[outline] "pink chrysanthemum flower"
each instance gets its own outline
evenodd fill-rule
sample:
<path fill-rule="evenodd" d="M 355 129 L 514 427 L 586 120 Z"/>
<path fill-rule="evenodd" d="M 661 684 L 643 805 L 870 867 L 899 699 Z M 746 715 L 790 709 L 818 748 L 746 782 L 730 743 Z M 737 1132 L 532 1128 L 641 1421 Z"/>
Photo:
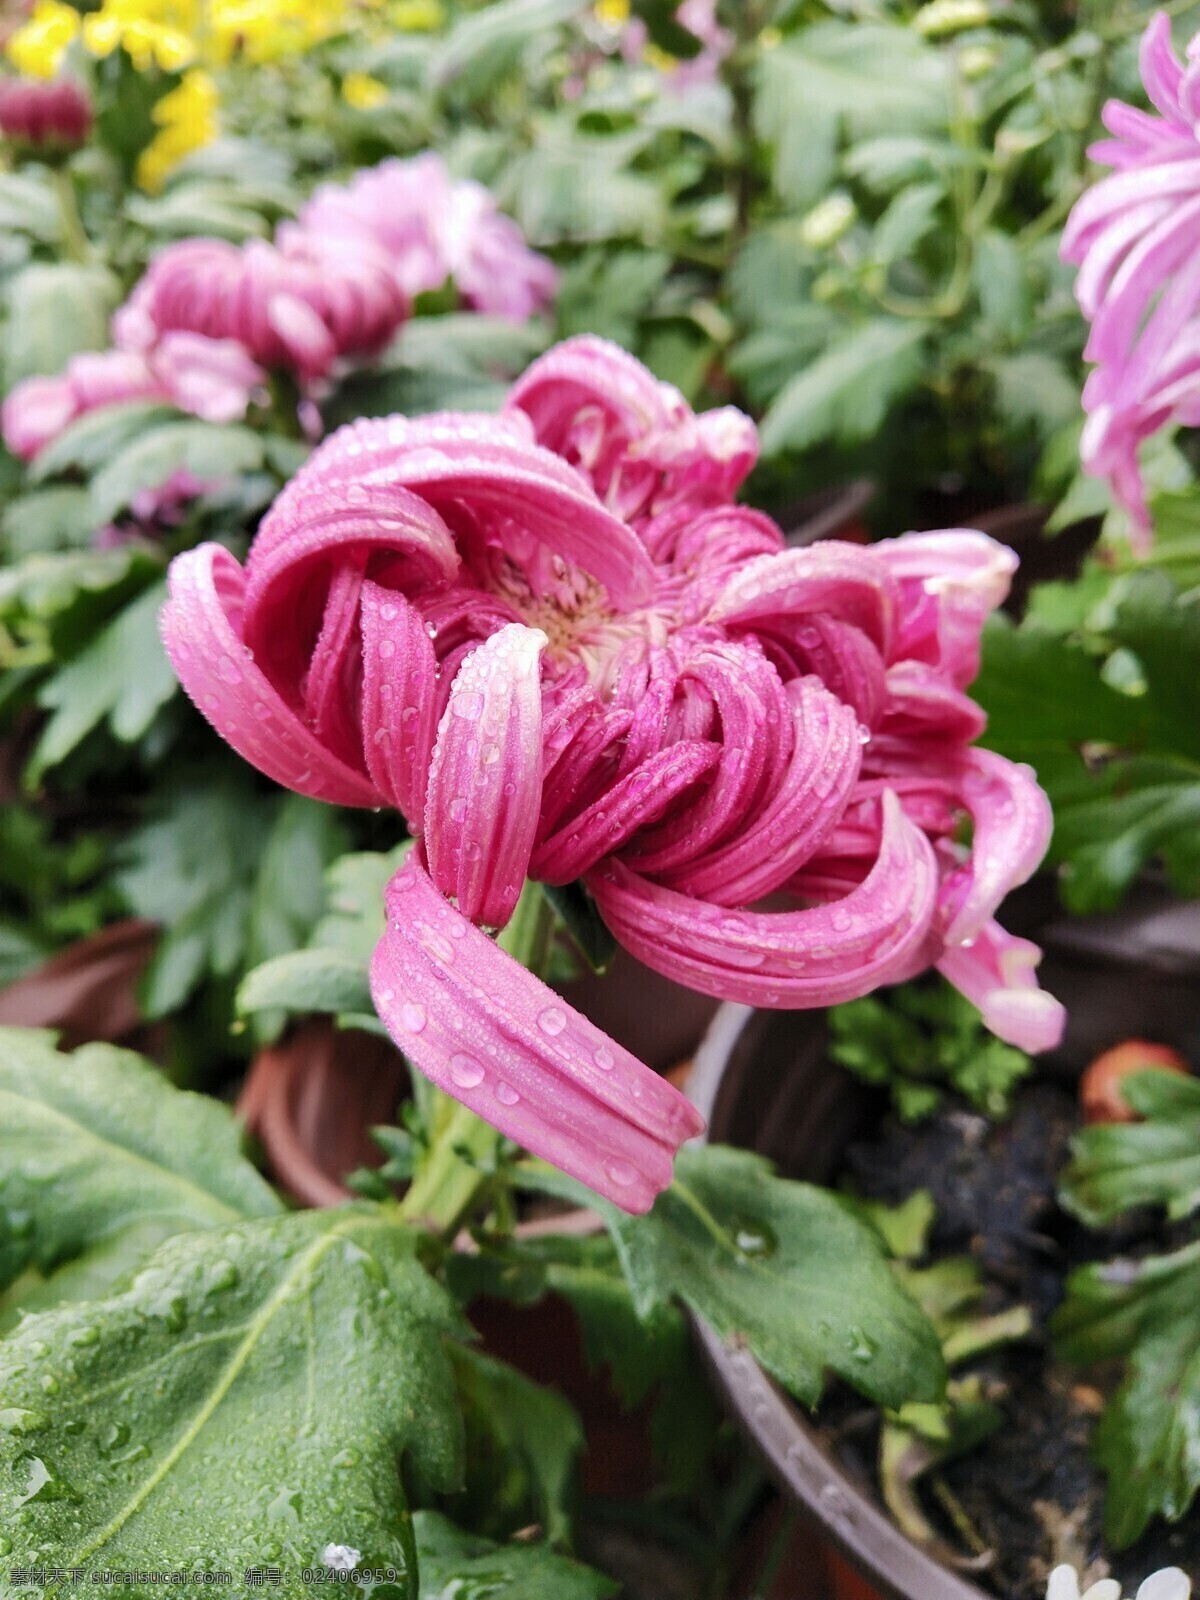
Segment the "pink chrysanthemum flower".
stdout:
<path fill-rule="evenodd" d="M 408 298 L 439 288 L 451 278 L 466 303 L 477 311 L 522 322 L 551 303 L 557 287 L 557 270 L 549 260 L 528 247 L 517 223 L 499 211 L 494 198 L 484 186 L 471 180 L 452 180 L 440 156 L 431 151 L 408 160 L 392 159 L 357 174 L 348 185 L 322 185 L 300 212 L 298 223 L 280 229 L 281 241 L 302 233 L 382 255 Z"/>
<path fill-rule="evenodd" d="M 1139 445 L 1169 423 L 1200 425 L 1200 35 L 1190 43 L 1186 68 L 1174 55 L 1168 16 L 1159 12 L 1144 33 L 1140 53 L 1141 76 L 1159 116 L 1110 100 L 1102 116 L 1113 137 L 1091 147 L 1090 156 L 1116 170 L 1089 189 L 1073 208 L 1064 231 L 1062 257 L 1080 266 L 1075 293 L 1092 327 L 1085 354 L 1096 366 L 1083 391 L 1088 418 L 1080 447 L 1085 470 L 1108 481 L 1114 496 L 1130 515 L 1136 544 L 1144 549 L 1150 537 L 1150 521 L 1138 458 Z"/>
<path fill-rule="evenodd" d="M 104 406 L 131 401 L 162 401 L 214 423 L 232 422 L 244 416 L 253 390 L 265 381 L 265 375 L 240 344 L 230 339 L 214 339 L 191 333 L 171 333 L 146 353 L 120 349 L 82 353 L 72 358 L 63 374 L 52 377 L 32 377 L 16 385 L 6 398 L 0 411 L 0 426 L 7 449 L 25 461 L 32 460 L 76 418 Z"/>
<path fill-rule="evenodd" d="M 154 260 L 113 322 L 117 345 L 136 351 L 149 351 L 168 333 L 181 330 L 239 342 L 262 367 L 289 370 L 306 389 L 318 387 L 348 358 L 365 358 L 378 353 L 397 330 L 408 309 L 398 284 L 377 255 L 302 233 L 289 234 L 285 249 L 254 239 L 241 247 L 211 238 L 184 239 L 166 247 Z"/>
<path fill-rule="evenodd" d="M 990 920 L 1003 894 L 1035 868 L 1049 837 L 1049 809 L 1030 772 L 971 746 L 984 721 L 964 690 L 976 670 L 983 617 L 1003 598 L 1016 558 L 977 532 L 911 536 L 867 549 L 834 542 L 790 550 L 769 518 L 731 502 L 757 451 L 752 423 L 732 409 L 696 416 L 678 394 L 613 345 L 583 337 L 551 350 L 514 386 L 502 415 L 370 419 L 341 430 L 319 448 L 265 517 L 244 570 L 224 548 L 208 544 L 175 560 L 162 630 L 183 685 L 223 737 L 268 775 L 299 792 L 341 804 L 397 807 L 421 842 L 388 891 L 388 929 L 372 965 L 379 1014 L 418 1068 L 497 1127 L 630 1210 L 644 1210 L 670 1178 L 672 1153 L 699 1125 L 688 1103 L 498 948 L 485 931 L 509 919 L 527 875 L 557 885 L 583 878 L 615 936 L 649 965 L 705 993 L 771 1007 L 810 1007 L 848 999 L 940 961 L 1004 1036 L 1036 1050 L 1057 1040 L 1062 1010 L 1033 981 L 1034 949 Z M 795 895 L 797 910 L 759 910 L 776 893 Z M 970 849 L 957 841 L 964 817 L 974 828 Z"/>

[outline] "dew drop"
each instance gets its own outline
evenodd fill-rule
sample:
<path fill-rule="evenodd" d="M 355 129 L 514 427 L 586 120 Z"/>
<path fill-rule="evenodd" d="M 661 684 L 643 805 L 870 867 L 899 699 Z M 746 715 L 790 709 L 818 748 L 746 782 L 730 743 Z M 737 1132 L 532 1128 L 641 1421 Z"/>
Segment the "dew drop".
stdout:
<path fill-rule="evenodd" d="M 833 912 L 831 919 L 832 927 L 839 932 L 847 932 L 851 930 L 854 924 L 854 919 L 850 912 L 844 909 L 838 909 Z"/>
<path fill-rule="evenodd" d="M 387 660 L 394 656 L 396 649 L 396 642 L 388 637 L 379 642 L 378 653 L 381 659 Z"/>
<path fill-rule="evenodd" d="M 612 1071 L 615 1065 L 615 1060 L 613 1054 L 607 1047 L 602 1045 L 595 1050 L 594 1059 L 597 1067 L 606 1072 Z"/>
<path fill-rule="evenodd" d="M 265 720 L 270 716 L 270 709 L 266 703 L 259 701 L 255 701 L 252 708 L 254 717 L 260 721 Z"/>
<path fill-rule="evenodd" d="M 484 702 L 482 694 L 476 691 L 463 691 L 451 697 L 450 707 L 455 716 L 471 722 L 477 721 L 482 714 Z"/>
<path fill-rule="evenodd" d="M 759 1221 L 735 1226 L 734 1233 L 734 1241 L 740 1253 L 754 1259 L 760 1259 L 772 1255 L 778 1247 L 778 1241 L 769 1227 Z"/>
<path fill-rule="evenodd" d="M 220 677 L 227 683 L 232 685 L 242 682 L 242 672 L 231 656 L 223 656 L 219 664 L 218 669 Z"/>
<path fill-rule="evenodd" d="M 451 821 L 456 822 L 461 822 L 465 816 L 468 804 L 467 799 L 461 795 L 452 799 L 448 808 Z"/>
<path fill-rule="evenodd" d="M 613 1159 L 604 1163 L 604 1170 L 609 1179 L 616 1185 L 624 1188 L 632 1186 L 637 1181 L 637 1173 L 635 1168 L 625 1161 Z"/>
<path fill-rule="evenodd" d="M 508 1106 L 513 1106 L 519 1103 L 520 1095 L 512 1086 L 505 1082 L 498 1082 L 494 1091 L 496 1099 L 501 1103 Z"/>
<path fill-rule="evenodd" d="M 398 613 L 395 605 L 388 603 L 381 606 L 381 615 L 384 620 L 394 620 Z"/>
<path fill-rule="evenodd" d="M 101 1432 L 98 1441 L 98 1446 L 102 1454 L 108 1455 L 127 1444 L 130 1438 L 130 1429 L 128 1425 L 122 1422 L 108 1424 Z"/>
<path fill-rule="evenodd" d="M 484 746 L 482 753 L 482 761 L 485 766 L 493 765 L 500 758 L 500 753 L 499 746 L 494 743 L 490 743 Z"/>
<path fill-rule="evenodd" d="M 457 1054 L 452 1057 L 449 1064 L 450 1077 L 459 1088 L 468 1089 L 476 1087 L 482 1082 L 485 1075 L 483 1067 L 473 1058 L 463 1054 Z"/>
<path fill-rule="evenodd" d="M 404 1028 L 412 1034 L 418 1034 L 423 1031 L 427 1023 L 427 1014 L 424 1007 L 414 1002 L 406 1002 L 401 1009 L 401 1021 Z"/>
<path fill-rule="evenodd" d="M 537 1019 L 539 1027 L 548 1036 L 555 1037 L 563 1032 L 567 1024 L 567 1018 L 564 1012 L 558 1007 L 548 1007 L 541 1012 Z"/>
<path fill-rule="evenodd" d="M 21 1435 L 37 1431 L 46 1425 L 47 1419 L 44 1414 L 35 1410 L 20 1408 L 8 1408 L 0 1411 L 0 1432 L 11 1433 Z"/>
<path fill-rule="evenodd" d="M 877 1352 L 877 1344 L 856 1326 L 852 1326 L 848 1331 L 845 1341 L 845 1345 L 853 1360 L 865 1364 L 870 1362 Z"/>

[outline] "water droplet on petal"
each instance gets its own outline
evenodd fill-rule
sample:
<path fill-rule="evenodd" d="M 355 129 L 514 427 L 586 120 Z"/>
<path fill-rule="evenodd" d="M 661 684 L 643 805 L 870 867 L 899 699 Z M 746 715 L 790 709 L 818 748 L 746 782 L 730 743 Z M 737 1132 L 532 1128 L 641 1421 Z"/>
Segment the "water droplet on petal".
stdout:
<path fill-rule="evenodd" d="M 851 930 L 854 924 L 854 918 L 849 911 L 839 908 L 832 913 L 831 922 L 834 929 L 839 932 L 847 932 Z"/>
<path fill-rule="evenodd" d="M 504 1105 L 513 1106 L 519 1103 L 520 1095 L 512 1086 L 505 1082 L 498 1082 L 494 1091 L 496 1099 Z"/>
<path fill-rule="evenodd" d="M 388 637 L 379 642 L 378 653 L 381 659 L 387 660 L 394 656 L 396 649 L 396 642 Z"/>
<path fill-rule="evenodd" d="M 450 704 L 451 709 L 456 716 L 471 722 L 477 721 L 482 714 L 484 703 L 483 695 L 477 691 L 465 690 L 457 694 L 452 694 Z"/>
<path fill-rule="evenodd" d="M 464 796 L 457 796 L 452 799 L 448 808 L 451 821 L 456 822 L 461 822 L 466 814 L 468 802 Z"/>
<path fill-rule="evenodd" d="M 604 1170 L 609 1179 L 619 1187 L 631 1187 L 637 1180 L 637 1171 L 632 1165 L 625 1161 L 613 1159 L 604 1163 Z"/>
<path fill-rule="evenodd" d="M 554 1037 L 563 1032 L 567 1024 L 567 1018 L 564 1012 L 558 1007 L 548 1007 L 541 1012 L 537 1019 L 539 1027 L 547 1036 Z"/>
<path fill-rule="evenodd" d="M 482 1082 L 485 1075 L 483 1065 L 465 1054 L 457 1054 L 452 1057 L 449 1064 L 449 1070 L 451 1078 L 455 1084 L 464 1089 L 470 1089 L 476 1087 Z"/>
<path fill-rule="evenodd" d="M 419 1004 L 407 1001 L 401 1008 L 401 1021 L 404 1028 L 410 1033 L 419 1034 L 425 1027 L 427 1023 L 427 1014 L 424 1007 Z"/>
<path fill-rule="evenodd" d="M 224 656 L 220 661 L 218 669 L 220 677 L 227 683 L 232 685 L 242 682 L 242 672 L 232 657 Z"/>
<path fill-rule="evenodd" d="M 613 1054 L 607 1047 L 602 1045 L 595 1050 L 594 1059 L 597 1067 L 606 1072 L 612 1071 L 615 1065 L 615 1060 Z"/>

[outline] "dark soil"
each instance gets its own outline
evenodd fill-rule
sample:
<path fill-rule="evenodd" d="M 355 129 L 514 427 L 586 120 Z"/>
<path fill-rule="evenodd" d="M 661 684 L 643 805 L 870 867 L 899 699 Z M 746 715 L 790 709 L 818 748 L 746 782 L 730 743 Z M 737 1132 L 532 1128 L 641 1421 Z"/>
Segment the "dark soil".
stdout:
<path fill-rule="evenodd" d="M 981 1366 L 1006 1384 L 1005 1424 L 973 1453 L 943 1467 L 941 1476 L 994 1556 L 988 1571 L 969 1573 L 973 1581 L 1008 1600 L 1043 1600 L 1048 1570 L 1061 1560 L 1085 1570 L 1089 1582 L 1111 1573 L 1131 1595 L 1151 1571 L 1174 1564 L 1200 1580 L 1200 1504 L 1175 1526 L 1156 1521 L 1138 1543 L 1120 1554 L 1107 1549 L 1101 1536 L 1105 1480 L 1088 1453 L 1103 1400 L 1119 1380 L 1119 1369 L 1071 1369 L 1054 1360 L 1045 1330 L 1070 1270 L 1088 1260 L 1167 1249 L 1180 1240 L 1150 1212 L 1103 1232 L 1084 1229 L 1056 1205 L 1054 1188 L 1080 1115 L 1073 1095 L 1054 1084 L 1036 1083 L 1023 1090 L 1010 1120 L 996 1125 L 964 1109 L 949 1108 L 915 1128 L 887 1118 L 874 1138 L 849 1150 L 846 1176 L 861 1194 L 894 1205 L 921 1187 L 931 1191 L 936 1207 L 930 1258 L 970 1253 L 983 1269 L 987 1311 L 1023 1304 L 1032 1310 L 1036 1327 L 1032 1338 L 989 1355 Z M 862 1409 L 844 1398 L 823 1414 L 844 1460 L 865 1478 L 873 1473 L 874 1434 L 862 1426 Z M 938 1522 L 937 1503 L 925 1497 L 931 1520 Z M 961 1548 L 947 1522 L 944 1535 Z"/>

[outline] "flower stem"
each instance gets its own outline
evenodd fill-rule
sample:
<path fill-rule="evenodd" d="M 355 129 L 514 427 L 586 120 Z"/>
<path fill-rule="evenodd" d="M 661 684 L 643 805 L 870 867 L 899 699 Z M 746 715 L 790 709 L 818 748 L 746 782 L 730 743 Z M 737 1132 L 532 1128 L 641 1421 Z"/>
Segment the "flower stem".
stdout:
<path fill-rule="evenodd" d="M 449 1240 L 454 1237 L 485 1187 L 491 1182 L 502 1135 L 454 1098 L 435 1091 L 433 1097 L 431 1147 L 401 1203 L 400 1212 L 406 1220 L 423 1222 Z M 526 968 L 538 974 L 545 970 L 553 934 L 553 911 L 539 884 L 527 881 L 510 922 L 498 935 L 497 944 Z"/>
<path fill-rule="evenodd" d="M 79 263 L 91 262 L 93 252 L 79 213 L 72 176 L 66 166 L 58 166 L 53 169 L 53 184 L 56 197 L 65 252 L 70 259 Z"/>

